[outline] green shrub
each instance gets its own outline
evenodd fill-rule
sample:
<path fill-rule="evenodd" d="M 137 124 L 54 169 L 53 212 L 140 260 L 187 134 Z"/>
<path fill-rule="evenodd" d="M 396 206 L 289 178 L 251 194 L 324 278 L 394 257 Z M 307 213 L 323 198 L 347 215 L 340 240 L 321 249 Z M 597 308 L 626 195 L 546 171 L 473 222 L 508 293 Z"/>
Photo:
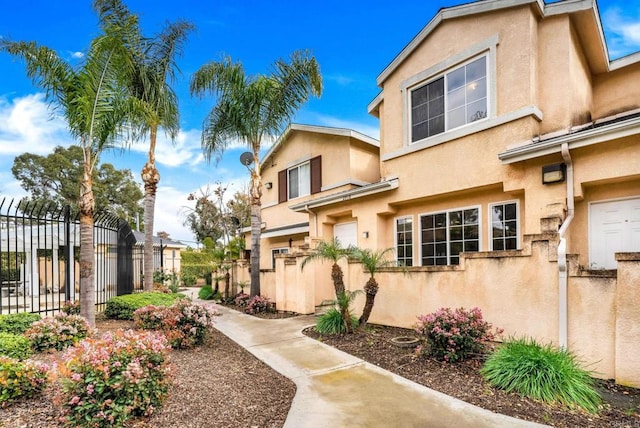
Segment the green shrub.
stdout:
<path fill-rule="evenodd" d="M 95 333 L 88 323 L 83 317 L 76 315 L 68 315 L 60 312 L 53 317 L 46 317 L 36 322 L 25 332 L 25 336 L 29 339 L 32 349 L 39 352 L 50 349 L 62 350 Z"/>
<path fill-rule="evenodd" d="M 0 332 L 0 355 L 20 360 L 26 360 L 32 353 L 29 340 L 25 336 L 11 333 Z"/>
<path fill-rule="evenodd" d="M 61 309 L 62 312 L 68 315 L 79 315 L 81 314 L 81 310 L 80 303 L 78 300 L 72 301 L 66 300 L 68 301 L 65 301 Z"/>
<path fill-rule="evenodd" d="M 212 300 L 214 297 L 215 293 L 211 285 L 204 285 L 206 286 L 201 287 L 198 294 L 199 299 L 204 300 Z"/>
<path fill-rule="evenodd" d="M 47 376 L 47 366 L 30 362 L 22 362 L 11 358 L 0 356 L 0 404 L 8 403 L 20 397 L 32 397 L 41 391 L 46 384 Z"/>
<path fill-rule="evenodd" d="M 121 426 L 130 418 L 149 415 L 165 401 L 171 380 L 168 359 L 169 346 L 166 339 L 162 334 L 151 332 L 120 331 L 109 332 L 99 339 L 87 339 L 66 351 L 63 357 L 67 364 L 60 367 L 60 376 L 61 388 L 58 399 L 62 407 L 63 420 L 66 426 L 102 427 Z"/>
<path fill-rule="evenodd" d="M 493 333 L 491 324 L 483 320 L 480 308 L 474 308 L 468 311 L 463 308 L 456 309 L 455 311 L 450 308 L 441 308 L 436 312 L 418 317 L 418 322 L 415 331 L 424 336 L 429 347 L 429 353 L 436 358 L 448 362 L 455 362 L 467 359 L 474 355 L 486 352 L 488 348 L 487 341 L 494 340 L 495 336 L 503 332 L 500 328 Z"/>
<path fill-rule="evenodd" d="M 35 322 L 41 319 L 41 315 L 33 313 L 23 312 L 19 313 L 0 315 L 0 332 L 4 332 L 16 334 L 22 334 Z"/>
<path fill-rule="evenodd" d="M 347 329 L 341 314 L 337 308 L 333 307 L 319 317 L 315 327 L 319 334 L 337 334 L 346 333 Z M 351 319 L 353 328 L 358 328 L 358 317 L 351 315 Z"/>
<path fill-rule="evenodd" d="M 113 297 L 108 300 L 105 309 L 105 316 L 110 319 L 114 319 L 133 320 L 133 312 L 142 307 L 150 305 L 161 306 L 169 306 L 174 303 L 177 299 L 186 297 L 181 294 L 170 294 L 155 292 L 143 292 Z"/>
<path fill-rule="evenodd" d="M 182 273 L 182 280 L 185 286 L 190 287 L 195 285 L 197 280 L 196 275 L 192 274 L 188 274 Z"/>
<path fill-rule="evenodd" d="M 589 372 L 581 368 L 575 356 L 563 348 L 558 349 L 551 345 L 541 345 L 533 339 L 522 338 L 518 339 L 510 338 L 492 354 L 481 369 L 481 374 L 494 386 L 509 392 L 514 391 L 524 396 L 550 403 L 559 402 L 571 408 L 578 406 L 592 413 L 597 413 L 601 400 L 594 387 L 595 383 Z"/>
<path fill-rule="evenodd" d="M 158 330 L 163 331 L 173 349 L 193 347 L 202 343 L 208 330 L 213 326 L 215 316 L 220 315 L 211 304 L 202 305 L 194 304 L 190 300 L 182 299 L 168 307 L 150 305 L 139 309 L 134 312 L 134 320 L 136 328 Z"/>

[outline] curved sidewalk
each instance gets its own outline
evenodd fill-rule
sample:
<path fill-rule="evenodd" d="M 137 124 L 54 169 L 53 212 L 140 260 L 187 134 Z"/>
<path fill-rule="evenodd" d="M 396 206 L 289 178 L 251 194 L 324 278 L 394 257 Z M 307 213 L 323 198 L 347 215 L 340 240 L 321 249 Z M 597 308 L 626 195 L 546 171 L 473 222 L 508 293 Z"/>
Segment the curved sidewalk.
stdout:
<path fill-rule="evenodd" d="M 285 424 L 286 428 L 316 427 L 526 427 L 544 426 L 494 413 L 422 386 L 305 336 L 301 331 L 306 327 L 315 324 L 316 318 L 310 315 L 276 320 L 261 319 L 223 307 L 218 307 L 222 315 L 216 319 L 216 328 L 277 371 L 292 380 L 297 385 L 297 391 Z"/>

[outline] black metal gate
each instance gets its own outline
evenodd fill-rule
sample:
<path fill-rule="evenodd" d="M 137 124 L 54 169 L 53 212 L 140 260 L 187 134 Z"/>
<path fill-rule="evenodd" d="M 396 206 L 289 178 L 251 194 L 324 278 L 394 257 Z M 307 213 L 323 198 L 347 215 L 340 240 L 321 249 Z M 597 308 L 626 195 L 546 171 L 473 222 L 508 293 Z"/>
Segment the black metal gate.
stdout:
<path fill-rule="evenodd" d="M 0 314 L 16 312 L 31 312 L 47 314 L 58 312 L 66 300 L 77 300 L 79 293 L 78 257 L 80 252 L 79 221 L 68 206 L 60 208 L 53 205 L 27 204 L 4 198 L 0 203 Z M 108 299 L 116 295 L 130 293 L 133 289 L 134 268 L 132 251 L 135 240 L 128 224 L 112 214 L 100 211 L 94 218 L 94 234 L 96 301 L 97 310 L 102 310 Z"/>

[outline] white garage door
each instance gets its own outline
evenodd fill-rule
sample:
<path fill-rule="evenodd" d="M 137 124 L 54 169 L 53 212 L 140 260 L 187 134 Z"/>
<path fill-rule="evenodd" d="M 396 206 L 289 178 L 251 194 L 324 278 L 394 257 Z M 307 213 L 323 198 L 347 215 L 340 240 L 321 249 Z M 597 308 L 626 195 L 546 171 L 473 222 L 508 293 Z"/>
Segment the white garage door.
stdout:
<path fill-rule="evenodd" d="M 590 238 L 589 242 L 590 252 L 590 264 L 592 269 L 615 269 L 617 265 L 615 258 L 615 252 L 640 252 L 640 198 L 598 203 L 591 203 L 590 208 Z"/>
<path fill-rule="evenodd" d="M 334 225 L 334 237 L 339 239 L 342 247 L 346 248 L 351 245 L 352 246 L 357 246 L 357 222 L 350 222 L 348 223 L 340 223 Z"/>

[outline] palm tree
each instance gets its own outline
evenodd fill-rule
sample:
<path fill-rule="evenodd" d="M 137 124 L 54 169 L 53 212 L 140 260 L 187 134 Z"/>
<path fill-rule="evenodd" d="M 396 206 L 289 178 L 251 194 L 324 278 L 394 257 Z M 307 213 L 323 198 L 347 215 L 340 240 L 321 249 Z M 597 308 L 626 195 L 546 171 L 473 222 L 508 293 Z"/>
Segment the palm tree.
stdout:
<path fill-rule="evenodd" d="M 95 325 L 95 300 L 93 232 L 95 203 L 92 185 L 93 172 L 102 151 L 118 140 L 128 117 L 136 109 L 120 84 L 120 73 L 129 69 L 123 47 L 138 19 L 117 7 L 108 12 L 101 8 L 102 1 L 96 1 L 94 5 L 103 33 L 93 39 L 87 54 L 81 64 L 75 68 L 58 56 L 55 51 L 36 42 L 13 41 L 0 38 L 0 50 L 22 59 L 26 64 L 26 75 L 38 86 L 45 90 L 47 98 L 65 118 L 72 136 L 76 138 L 83 151 L 83 172 L 78 203 L 80 214 L 80 298 L 82 315 L 91 325 Z"/>
<path fill-rule="evenodd" d="M 330 242 L 324 241 L 319 242 L 315 249 L 307 256 L 303 260 L 301 264 L 301 271 L 309 263 L 315 260 L 324 260 L 332 262 L 332 267 L 331 276 L 334 287 L 335 294 L 343 321 L 349 333 L 352 331 L 351 324 L 350 313 L 348 309 L 350 301 L 349 295 L 345 291 L 345 287 L 343 279 L 343 272 L 337 261 L 341 259 L 349 257 L 352 252 L 352 248 L 343 248 L 338 238 L 334 237 Z M 345 303 L 346 298 L 346 304 L 340 304 L 340 302 Z"/>
<path fill-rule="evenodd" d="M 395 261 L 386 258 L 386 255 L 395 249 L 389 248 L 382 250 L 375 251 L 368 249 L 360 249 L 358 248 L 353 251 L 353 257 L 361 263 L 370 276 L 364 288 L 366 299 L 362 314 L 359 320 L 359 324 L 362 328 L 367 323 L 373 307 L 375 298 L 379 288 L 375 275 L 381 268 L 395 265 Z"/>
<path fill-rule="evenodd" d="M 250 185 L 251 225 L 251 296 L 260 295 L 260 263 L 261 209 L 262 183 L 260 157 L 260 151 L 264 141 L 282 133 L 300 107 L 308 100 L 311 95 L 320 96 L 322 91 L 322 81 L 317 60 L 306 51 L 294 51 L 288 61 L 281 59 L 274 62 L 272 72 L 267 75 L 247 76 L 241 63 L 233 63 L 229 56 L 218 62 L 211 62 L 204 65 L 192 76 L 190 87 L 192 95 L 201 97 L 208 93 L 217 96 L 216 103 L 206 117 L 203 124 L 202 145 L 205 158 L 209 161 L 213 153 L 218 161 L 229 143 L 239 140 L 247 145 L 253 156 Z"/>
<path fill-rule="evenodd" d="M 138 133 L 149 136 L 149 146 L 148 159 L 141 172 L 145 190 L 144 201 L 144 289 L 149 292 L 153 287 L 153 235 L 156 193 L 160 176 L 155 164 L 155 152 L 158 129 L 162 127 L 173 141 L 177 136 L 180 128 L 177 96 L 170 84 L 174 80 L 178 70 L 175 59 L 180 53 L 188 34 L 195 27 L 190 23 L 183 20 L 167 25 L 156 38 L 150 39 L 139 38 L 140 46 L 131 46 L 132 61 L 134 66 L 127 83 L 132 95 L 144 105 L 147 114 L 141 117 L 136 127 Z"/>

